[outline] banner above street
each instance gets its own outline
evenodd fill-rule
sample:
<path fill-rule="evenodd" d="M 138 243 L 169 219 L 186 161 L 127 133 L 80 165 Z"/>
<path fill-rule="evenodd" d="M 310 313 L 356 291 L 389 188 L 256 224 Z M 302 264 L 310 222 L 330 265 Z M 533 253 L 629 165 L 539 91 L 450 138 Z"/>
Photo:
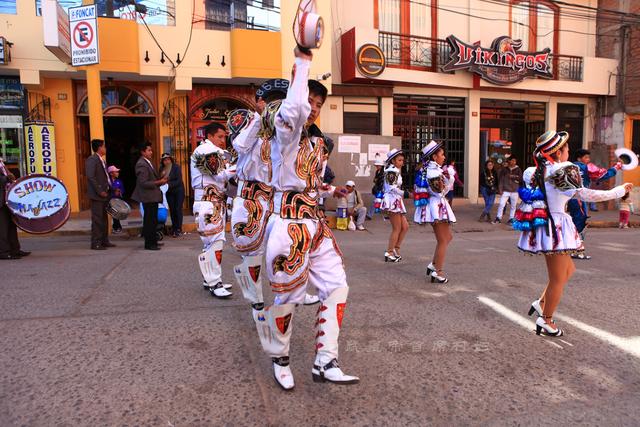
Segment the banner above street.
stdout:
<path fill-rule="evenodd" d="M 491 83 L 498 85 L 507 85 L 516 83 L 528 77 L 537 77 L 551 79 L 553 76 L 550 65 L 550 49 L 546 48 L 541 51 L 535 52 L 518 51 L 522 46 L 522 40 L 515 40 L 508 36 L 502 36 L 495 39 L 492 43 L 490 48 L 485 48 L 477 44 L 469 45 L 452 35 L 446 38 L 451 48 L 450 61 L 442 67 L 442 71 L 468 70 L 477 74 Z"/>

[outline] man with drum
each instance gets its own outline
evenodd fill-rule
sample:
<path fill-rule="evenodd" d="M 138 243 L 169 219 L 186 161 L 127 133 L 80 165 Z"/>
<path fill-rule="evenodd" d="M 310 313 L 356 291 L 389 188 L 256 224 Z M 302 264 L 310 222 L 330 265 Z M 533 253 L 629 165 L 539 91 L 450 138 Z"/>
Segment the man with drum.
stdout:
<path fill-rule="evenodd" d="M 16 226 L 12 219 L 12 214 L 5 202 L 6 198 L 6 191 L 9 184 L 15 181 L 15 177 L 6 167 L 0 157 L 0 260 L 13 260 L 28 256 L 31 252 L 22 251 L 19 243 Z"/>
<path fill-rule="evenodd" d="M 111 182 L 104 159 L 106 155 L 106 146 L 104 140 L 94 138 L 91 142 L 92 149 L 94 153 L 85 160 L 85 169 L 88 183 L 87 188 L 87 194 L 91 202 L 91 250 L 105 250 L 106 248 L 116 246 L 109 241 L 108 236 L 107 207 L 109 200 L 109 194 L 111 187 Z"/>

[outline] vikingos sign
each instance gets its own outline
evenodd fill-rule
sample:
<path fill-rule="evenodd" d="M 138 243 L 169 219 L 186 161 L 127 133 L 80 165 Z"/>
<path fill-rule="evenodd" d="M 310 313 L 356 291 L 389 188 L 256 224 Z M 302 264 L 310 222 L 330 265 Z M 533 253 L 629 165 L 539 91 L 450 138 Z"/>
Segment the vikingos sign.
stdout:
<path fill-rule="evenodd" d="M 553 77 L 550 67 L 550 48 L 537 52 L 522 52 L 518 50 L 522 47 L 522 41 L 513 39 L 507 36 L 498 37 L 492 43 L 490 48 L 484 48 L 478 45 L 470 45 L 463 42 L 452 34 L 447 40 L 451 48 L 450 61 L 442 67 L 442 71 L 468 70 L 480 75 L 484 79 L 494 84 L 505 85 L 516 83 L 527 77 L 538 77 L 550 79 Z"/>

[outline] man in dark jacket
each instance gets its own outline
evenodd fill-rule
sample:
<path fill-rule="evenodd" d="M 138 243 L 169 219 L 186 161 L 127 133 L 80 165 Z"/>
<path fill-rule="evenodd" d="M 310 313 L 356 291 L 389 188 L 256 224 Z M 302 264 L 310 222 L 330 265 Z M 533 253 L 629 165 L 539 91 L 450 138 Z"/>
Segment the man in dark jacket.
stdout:
<path fill-rule="evenodd" d="M 496 218 L 493 222 L 495 224 L 500 223 L 503 215 L 507 200 L 509 200 L 510 204 L 509 224 L 512 222 L 515 214 L 519 197 L 518 192 L 520 186 L 522 182 L 523 173 L 521 169 L 517 164 L 517 159 L 512 156 L 508 159 L 507 164 L 500 171 L 498 177 L 498 191 L 501 195 Z"/>
<path fill-rule="evenodd" d="M 12 214 L 5 202 L 6 194 L 6 189 L 9 184 L 15 180 L 15 176 L 4 167 L 0 158 L 0 260 L 12 260 L 19 259 L 30 254 L 30 252 L 22 251 L 19 243 L 16 226 L 12 219 Z"/>
<path fill-rule="evenodd" d="M 116 246 L 108 241 L 108 226 L 106 209 L 109 201 L 109 194 L 111 183 L 104 159 L 106 155 L 106 146 L 104 141 L 100 139 L 94 139 L 90 142 L 94 153 L 85 160 L 85 169 L 88 183 L 87 190 L 87 194 L 91 202 L 91 249 L 96 250 L 103 250 L 110 247 Z"/>
<path fill-rule="evenodd" d="M 147 142 L 140 146 L 140 157 L 135 166 L 136 178 L 136 186 L 132 198 L 142 204 L 144 212 L 143 221 L 143 234 L 145 241 L 145 249 L 150 250 L 159 250 L 159 248 L 156 232 L 158 221 L 158 205 L 162 200 L 162 193 L 159 187 L 167 183 L 169 178 L 165 177 L 161 178 L 151 162 L 153 154 L 151 143 Z"/>

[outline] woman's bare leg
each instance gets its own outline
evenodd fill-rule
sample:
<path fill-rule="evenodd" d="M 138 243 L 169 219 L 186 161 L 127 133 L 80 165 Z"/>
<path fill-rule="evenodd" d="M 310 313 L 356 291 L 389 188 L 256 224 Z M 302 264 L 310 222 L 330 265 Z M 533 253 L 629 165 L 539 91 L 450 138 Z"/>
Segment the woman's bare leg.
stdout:
<path fill-rule="evenodd" d="M 433 263 L 438 271 L 441 271 L 443 268 L 446 255 L 447 248 L 449 243 L 452 239 L 449 223 L 441 222 L 439 223 L 433 223 L 432 225 L 437 242 L 436 247 L 434 252 Z"/>
<path fill-rule="evenodd" d="M 401 245 L 408 231 L 409 227 L 409 225 L 407 219 L 405 215 L 400 215 L 401 218 L 400 225 L 401 226 L 395 246 L 395 249 L 399 251 Z"/>
<path fill-rule="evenodd" d="M 389 238 L 388 247 L 387 251 L 392 253 L 394 248 L 397 246 L 398 239 L 401 231 L 401 226 L 402 228 L 401 222 L 403 215 L 398 213 L 389 213 L 389 218 L 392 226 L 392 230 Z"/>
<path fill-rule="evenodd" d="M 569 254 L 563 254 L 561 255 L 549 255 L 545 256 L 549 278 L 548 284 L 541 298 L 541 305 L 544 317 L 548 319 L 551 318 L 555 312 L 562 296 L 565 285 L 573 274 L 575 267 Z M 547 323 L 551 322 L 548 320 Z"/>

